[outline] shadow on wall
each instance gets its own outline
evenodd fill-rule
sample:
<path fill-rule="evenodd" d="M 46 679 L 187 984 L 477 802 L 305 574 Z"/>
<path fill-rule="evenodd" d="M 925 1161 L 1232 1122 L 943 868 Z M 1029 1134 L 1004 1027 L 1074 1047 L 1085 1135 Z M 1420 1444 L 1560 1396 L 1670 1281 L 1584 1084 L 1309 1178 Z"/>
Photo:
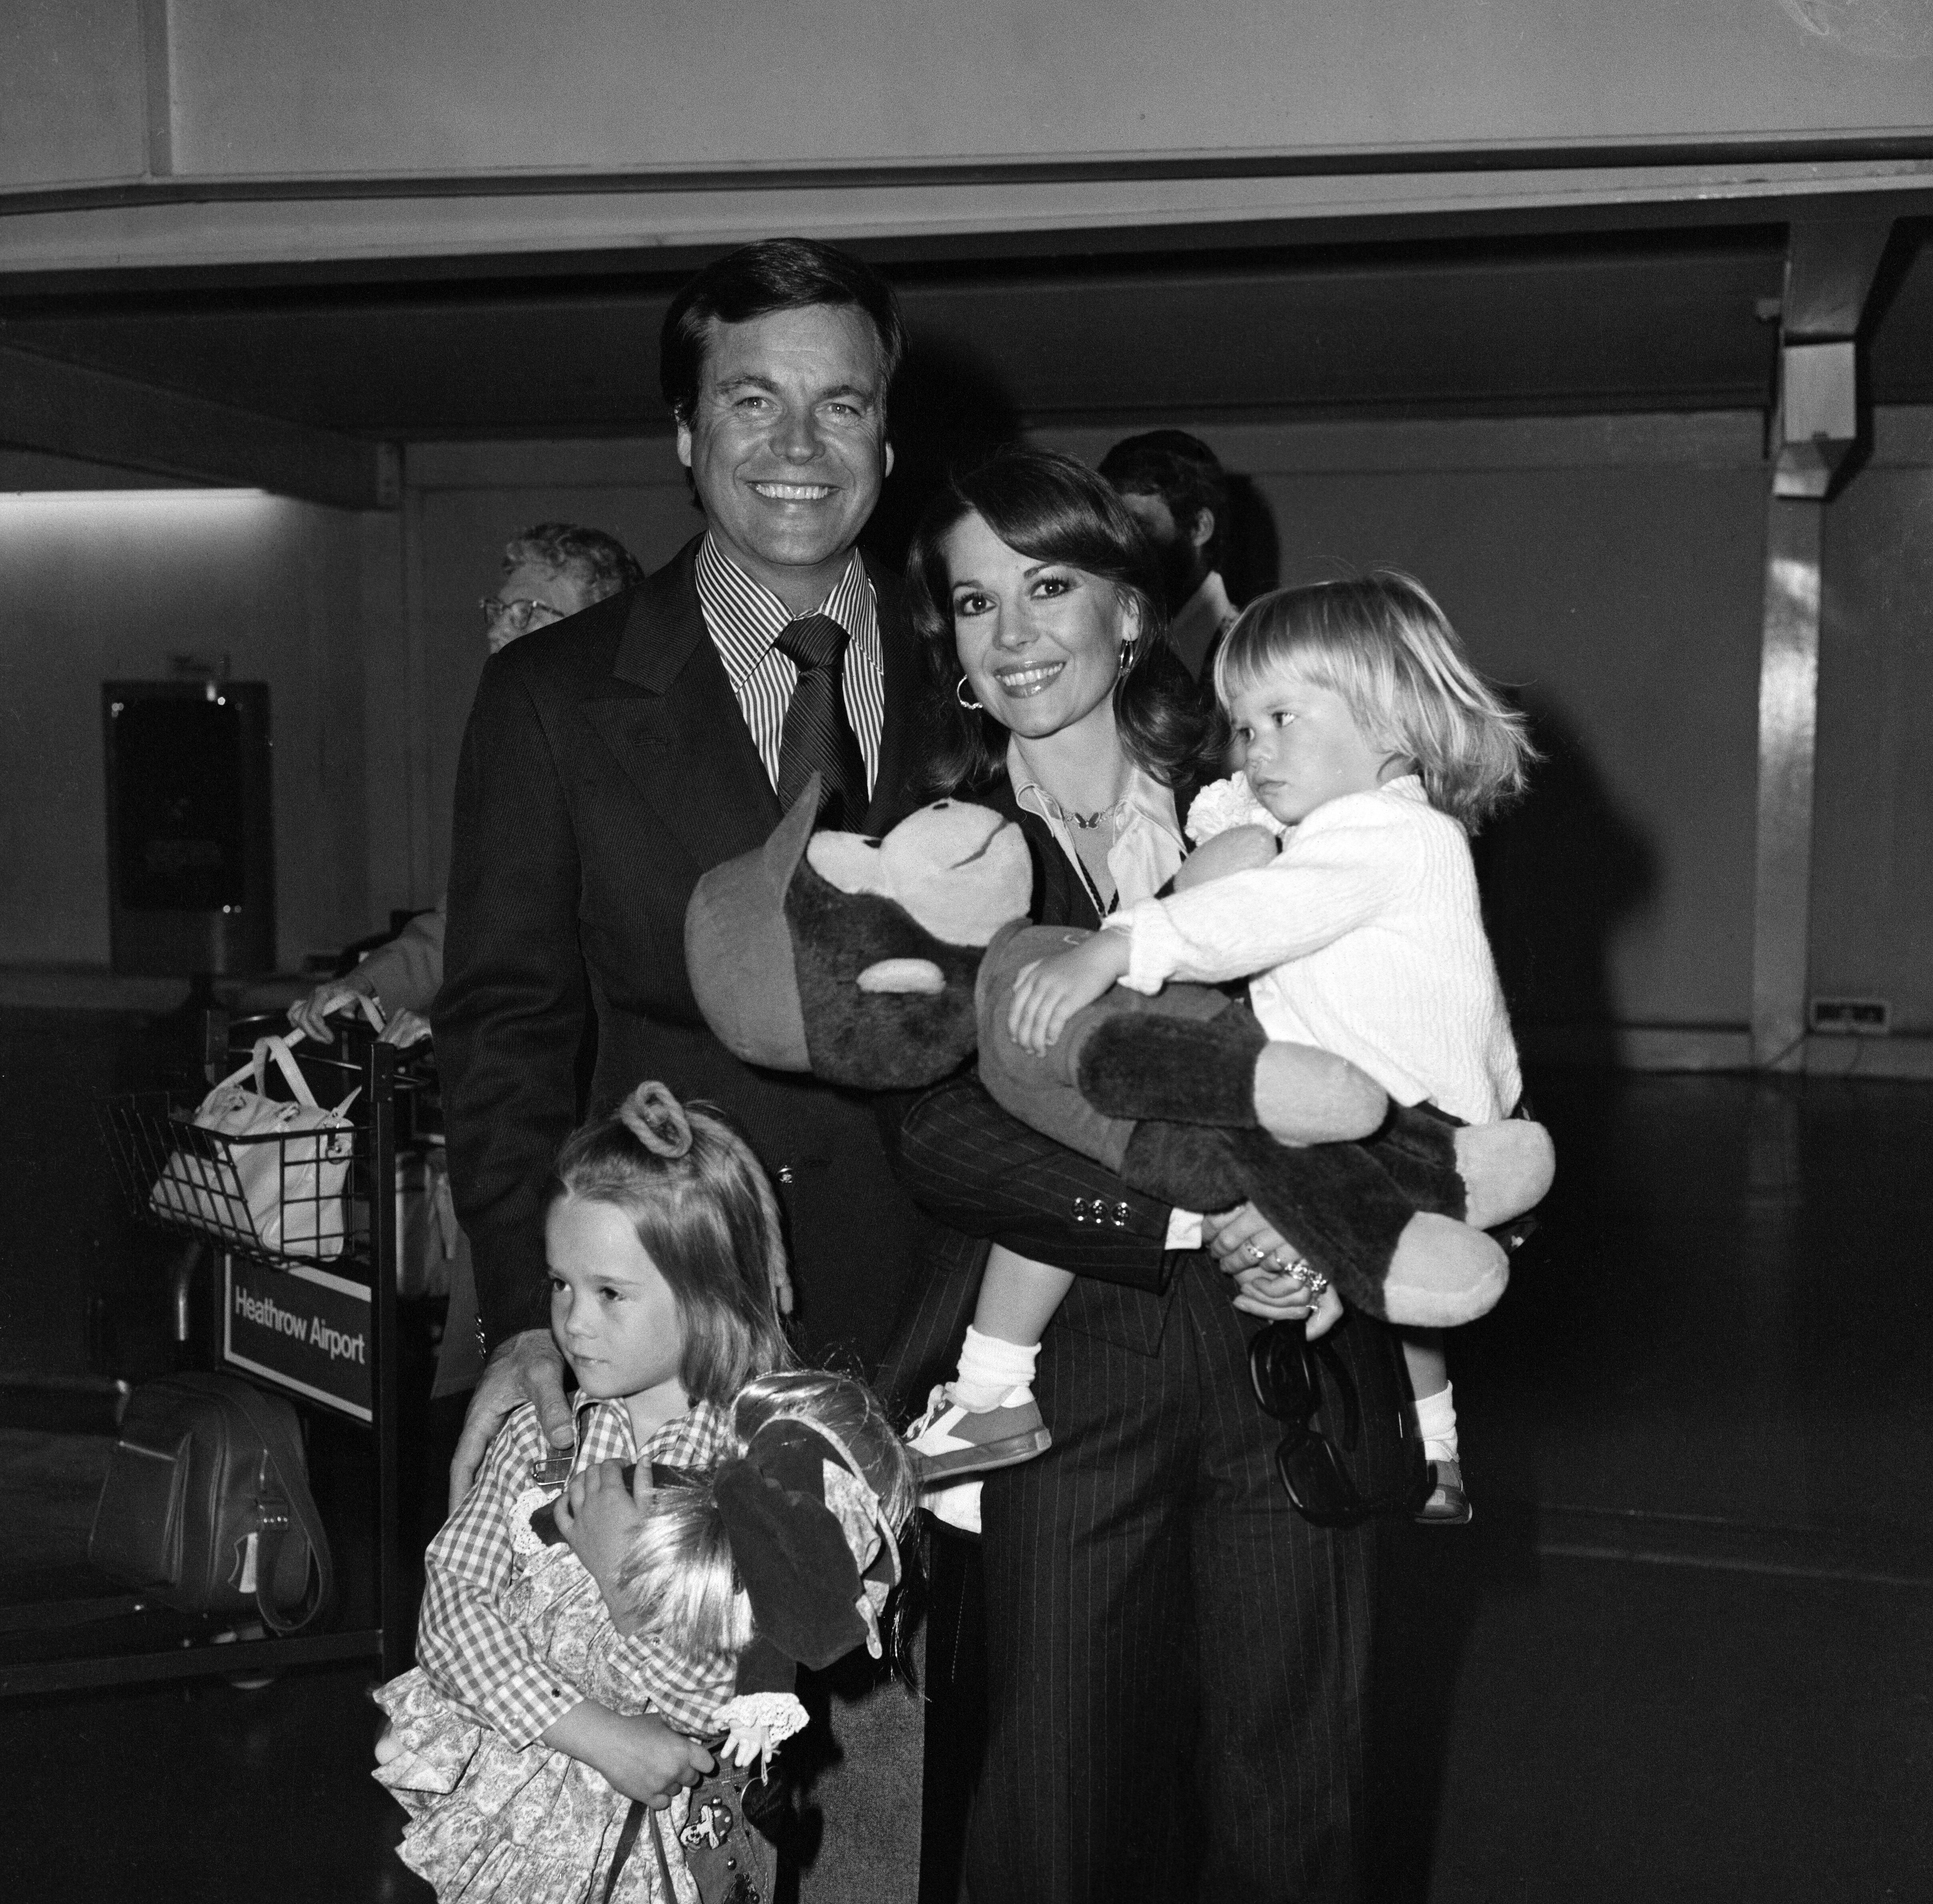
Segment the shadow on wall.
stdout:
<path fill-rule="evenodd" d="M 894 389 L 891 426 L 896 464 L 864 536 L 864 545 L 896 571 L 903 572 L 906 549 L 921 512 L 953 473 L 970 471 L 1000 446 L 1021 436 L 1021 417 L 1007 387 L 988 366 L 953 344 L 915 333 Z"/>
<path fill-rule="evenodd" d="M 1226 551 L 1221 569 L 1230 599 L 1241 607 L 1279 585 L 1281 556 L 1279 540 L 1273 513 L 1265 498 L 1249 476 L 1231 474 L 1227 479 L 1228 499 Z"/>
<path fill-rule="evenodd" d="M 1522 1026 L 1562 1026 L 1577 1041 L 1576 1059 L 1609 1065 L 1616 1060 L 1616 1006 L 1608 972 L 1610 941 L 1622 923 L 1649 903 L 1657 884 L 1656 855 L 1651 844 L 1613 803 L 1577 731 L 1555 707 L 1532 693 L 1517 695 L 1542 759 L 1532 771 L 1530 793 L 1520 806 L 1481 833 L 1473 844 L 1489 931 L 1514 1022 Z"/>

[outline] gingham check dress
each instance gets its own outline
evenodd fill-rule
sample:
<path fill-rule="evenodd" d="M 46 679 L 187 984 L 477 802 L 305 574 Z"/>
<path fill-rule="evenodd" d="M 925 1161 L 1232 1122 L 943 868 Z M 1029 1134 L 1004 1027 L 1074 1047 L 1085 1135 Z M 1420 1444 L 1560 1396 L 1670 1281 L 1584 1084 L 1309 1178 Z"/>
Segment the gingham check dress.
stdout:
<path fill-rule="evenodd" d="M 529 1743 L 584 1698 L 584 1691 L 564 1683 L 498 1609 L 516 1569 L 511 1515 L 531 1487 L 532 1464 L 553 1456 L 532 1407 L 516 1410 L 494 1440 L 476 1484 L 427 1550 L 427 1585 L 419 1625 L 418 1656 L 422 1670 L 437 1690 L 519 1747 Z M 702 1401 L 654 1434 L 640 1451 L 624 1402 L 609 1399 L 579 1403 L 573 1473 L 606 1459 L 647 1460 L 693 1470 L 707 1470 L 737 1451 L 725 1410 Z M 736 1663 L 729 1655 L 694 1659 L 645 1633 L 618 1640 L 610 1654 L 670 1725 L 693 1735 L 708 1732 L 720 1705 L 731 1696 Z"/>

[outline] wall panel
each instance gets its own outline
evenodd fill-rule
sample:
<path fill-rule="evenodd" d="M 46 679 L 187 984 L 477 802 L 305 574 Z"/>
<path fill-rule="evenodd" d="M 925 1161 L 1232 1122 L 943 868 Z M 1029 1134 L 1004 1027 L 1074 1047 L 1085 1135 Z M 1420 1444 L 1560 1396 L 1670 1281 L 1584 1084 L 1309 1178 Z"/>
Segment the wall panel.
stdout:
<path fill-rule="evenodd" d="M 1283 7 L 1249 0 L 822 0 L 783 7 L 765 0 L 607 0 L 563 9 L 534 0 L 172 0 L 178 159 L 182 170 L 217 175 L 851 162 L 883 159 L 1668 137 L 1924 124 L 1932 32 L 1918 8 L 1802 0 L 1360 0 L 1352 6 Z"/>
<path fill-rule="evenodd" d="M 0 497 L 0 964 L 105 965 L 109 959 L 104 780 L 98 686 L 104 678 L 166 679 L 172 655 L 229 656 L 235 677 L 269 683 L 273 736 L 278 950 L 285 964 L 366 932 L 369 899 L 362 649 L 377 631 L 364 621 L 380 598 L 365 596 L 363 568 L 385 560 L 380 531 L 355 515 L 246 492 L 150 491 Z"/>
<path fill-rule="evenodd" d="M 139 0 L 8 0 L 0 9 L 0 188 L 89 183 L 137 178 L 146 165 L 146 74 Z"/>
<path fill-rule="evenodd" d="M 1276 549 L 1263 565 L 1286 584 L 1389 564 L 1412 572 L 1437 594 L 1486 673 L 1517 688 L 1552 757 L 1523 809 L 1481 841 L 1500 961 L 1517 1012 L 1538 1022 L 1693 1026 L 1742 1024 L 1749 1016 L 1758 620 L 1765 485 L 1753 418 L 1647 418 L 1242 429 L 1203 425 L 1201 434 L 1255 487 Z M 1075 452 L 1096 457 L 1116 432 L 1058 434 Z"/>
<path fill-rule="evenodd" d="M 1895 1031 L 1933 1033 L 1933 467 L 1872 467 L 1858 473 L 1828 510 L 1823 558 L 1810 984 L 1812 994 L 1883 998 L 1892 1005 Z"/>
<path fill-rule="evenodd" d="M 1748 1014 L 1757 659 L 1765 485 L 1756 419 L 1746 415 L 1288 427 L 1208 419 L 1198 427 L 1252 486 L 1251 559 L 1285 581 L 1388 561 L 1412 569 L 1437 590 L 1487 671 L 1520 686 L 1556 756 L 1524 813 L 1480 842 L 1514 999 L 1528 1020 L 1658 1026 L 1742 1026 Z M 0 963 L 102 963 L 107 954 L 96 683 L 106 675 L 161 674 L 171 652 L 230 650 L 237 674 L 269 679 L 275 692 L 281 944 L 285 960 L 376 929 L 392 906 L 430 903 L 443 886 L 455 755 L 483 656 L 475 599 L 495 587 L 503 541 L 537 519 L 576 519 L 615 533 L 651 568 L 698 528 L 668 438 L 630 441 L 413 446 L 407 562 L 401 522 L 257 497 L 221 512 L 149 492 L 146 517 L 116 497 L 34 521 L 11 500 L 0 542 L 0 886 L 27 898 L 0 919 Z M 1889 998 L 1902 1031 L 1933 1030 L 1933 750 L 1923 716 L 1933 685 L 1933 455 L 1860 471 L 1829 512 L 1812 956 L 1814 989 Z M 1120 430 L 1045 431 L 1042 439 L 1096 458 Z"/>

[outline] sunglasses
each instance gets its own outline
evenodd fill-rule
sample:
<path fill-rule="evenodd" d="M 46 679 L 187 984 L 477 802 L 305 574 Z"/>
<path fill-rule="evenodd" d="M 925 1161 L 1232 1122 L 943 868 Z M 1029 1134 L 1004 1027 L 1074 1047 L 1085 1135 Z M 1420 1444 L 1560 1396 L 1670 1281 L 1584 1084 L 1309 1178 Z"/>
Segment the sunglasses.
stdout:
<path fill-rule="evenodd" d="M 1259 1331 L 1249 1344 L 1249 1369 L 1255 1396 L 1262 1409 L 1288 1429 L 1276 1452 L 1277 1472 L 1294 1507 L 1311 1524 L 1324 1527 L 1350 1527 L 1378 1513 L 1411 1514 L 1428 1494 L 1429 1478 L 1420 1440 L 1411 1432 L 1402 1403 L 1405 1398 L 1393 1338 L 1372 1339 L 1364 1344 L 1366 1363 L 1381 1354 L 1391 1365 L 1372 1370 L 1383 1390 L 1366 1414 L 1354 1376 L 1330 1335 L 1311 1342 L 1300 1322 L 1276 1322 Z M 1390 1486 L 1365 1492 L 1343 1458 L 1371 1443 L 1395 1458 L 1396 1475 Z"/>

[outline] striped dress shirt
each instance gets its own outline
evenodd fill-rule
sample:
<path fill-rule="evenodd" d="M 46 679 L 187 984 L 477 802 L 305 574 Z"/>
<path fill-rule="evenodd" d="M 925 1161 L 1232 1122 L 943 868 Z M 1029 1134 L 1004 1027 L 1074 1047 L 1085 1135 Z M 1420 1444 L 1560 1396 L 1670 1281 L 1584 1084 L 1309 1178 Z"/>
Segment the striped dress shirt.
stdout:
<path fill-rule="evenodd" d="M 797 666 L 775 646 L 779 633 L 796 617 L 777 597 L 723 554 L 708 533 L 696 560 L 696 587 L 705 621 L 765 770 L 776 791 L 785 717 L 799 677 Z M 829 616 L 845 628 L 850 638 L 842 672 L 843 703 L 864 760 L 869 794 L 876 783 L 884 714 L 883 668 L 874 591 L 856 549 L 831 593 L 813 612 Z"/>

